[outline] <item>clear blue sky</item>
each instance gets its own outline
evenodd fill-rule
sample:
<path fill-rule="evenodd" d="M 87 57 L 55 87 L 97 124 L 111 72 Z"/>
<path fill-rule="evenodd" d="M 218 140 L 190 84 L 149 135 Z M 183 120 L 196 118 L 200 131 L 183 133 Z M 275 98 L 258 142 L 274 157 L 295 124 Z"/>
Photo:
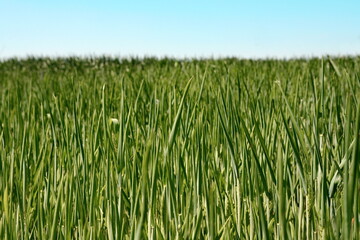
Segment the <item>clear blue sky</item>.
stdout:
<path fill-rule="evenodd" d="M 270 57 L 292 57 L 347 54 L 360 54 L 360 0 L 316 1 L 317 0 L 278 1 L 265 0 L 233 1 L 227 0 L 209 1 L 184 0 L 180 1 L 134 0 L 130 1 L 92 0 L 47 0 L 0 0 L 0 59 L 14 56 L 23 57 L 29 55 L 64 56 L 71 55 L 90 56 L 88 55 L 139 56 L 203 57 L 235 56 L 249 58 Z"/>

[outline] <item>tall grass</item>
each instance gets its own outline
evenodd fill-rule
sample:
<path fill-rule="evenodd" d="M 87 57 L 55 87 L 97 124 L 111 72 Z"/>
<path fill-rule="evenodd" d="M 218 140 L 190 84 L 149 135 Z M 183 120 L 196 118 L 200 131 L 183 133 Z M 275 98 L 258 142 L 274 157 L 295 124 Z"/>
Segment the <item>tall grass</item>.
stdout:
<path fill-rule="evenodd" d="M 30 59 L 24 60 L 9 60 L 0 62 L 0 239 L 260 239 L 360 239 L 360 140 L 360 58 L 317 59 L 280 61 L 276 60 L 259 61 L 230 59 L 216 60 L 129 59 L 120 60 L 103 58 L 87 59 Z"/>

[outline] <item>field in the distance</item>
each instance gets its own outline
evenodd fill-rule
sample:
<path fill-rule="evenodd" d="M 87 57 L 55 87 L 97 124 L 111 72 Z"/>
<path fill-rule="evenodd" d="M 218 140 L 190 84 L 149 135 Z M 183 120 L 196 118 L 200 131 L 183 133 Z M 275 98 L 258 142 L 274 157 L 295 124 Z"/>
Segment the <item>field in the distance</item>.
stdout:
<path fill-rule="evenodd" d="M 344 58 L 278 61 L 274 60 L 261 61 L 232 59 L 179 61 L 168 59 L 119 60 L 102 58 L 86 59 L 43 59 L 9 60 L 0 62 L 0 239 L 223 239 L 360 239 L 360 141 L 360 57 Z"/>

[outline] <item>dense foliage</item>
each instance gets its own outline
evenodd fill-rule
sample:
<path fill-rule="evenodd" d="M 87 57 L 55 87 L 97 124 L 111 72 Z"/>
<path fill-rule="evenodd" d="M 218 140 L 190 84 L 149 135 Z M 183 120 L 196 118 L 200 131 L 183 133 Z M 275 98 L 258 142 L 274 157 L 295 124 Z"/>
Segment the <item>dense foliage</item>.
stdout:
<path fill-rule="evenodd" d="M 360 58 L 354 58 L 279 60 L 246 60 L 228 59 L 216 60 L 128 59 L 88 58 L 4 60 L 0 63 L 0 239 L 147 239 L 360 239 L 360 148 L 359 138 L 360 116 Z"/>

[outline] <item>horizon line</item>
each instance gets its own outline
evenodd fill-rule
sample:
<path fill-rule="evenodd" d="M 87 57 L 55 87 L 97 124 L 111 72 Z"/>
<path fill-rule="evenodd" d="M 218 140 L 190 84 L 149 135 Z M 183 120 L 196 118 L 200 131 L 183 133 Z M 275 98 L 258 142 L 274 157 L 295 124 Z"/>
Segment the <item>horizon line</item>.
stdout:
<path fill-rule="evenodd" d="M 30 54 L 24 55 L 0 56 L 0 62 L 12 60 L 20 60 L 18 61 L 33 59 L 49 59 L 54 60 L 75 58 L 80 59 L 96 59 L 105 58 L 110 59 L 129 60 L 133 59 L 140 60 L 148 59 L 165 60 L 165 59 L 182 61 L 183 60 L 218 60 L 227 59 L 250 60 L 304 60 L 317 59 L 330 58 L 334 59 L 341 58 L 355 58 L 360 57 L 360 53 L 350 54 L 308 54 L 289 56 L 255 56 L 249 57 L 238 55 L 230 55 L 212 54 L 205 56 L 177 56 L 169 54 L 155 55 L 157 54 L 123 54 L 125 55 L 117 54 L 105 54 L 63 54 L 58 55 L 50 54 Z"/>

